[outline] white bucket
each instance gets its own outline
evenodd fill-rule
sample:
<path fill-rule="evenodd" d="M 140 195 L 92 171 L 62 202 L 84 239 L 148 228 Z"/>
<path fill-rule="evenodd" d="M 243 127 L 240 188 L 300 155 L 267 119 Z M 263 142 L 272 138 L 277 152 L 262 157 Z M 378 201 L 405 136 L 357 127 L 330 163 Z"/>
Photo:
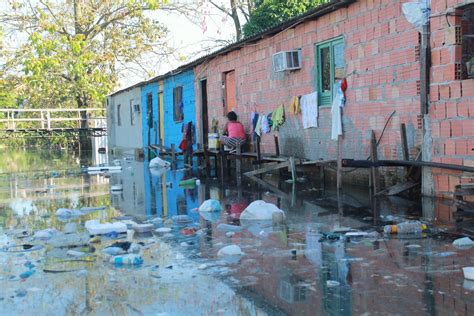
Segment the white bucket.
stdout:
<path fill-rule="evenodd" d="M 209 133 L 208 136 L 208 148 L 211 149 L 219 149 L 219 137 L 217 133 Z"/>

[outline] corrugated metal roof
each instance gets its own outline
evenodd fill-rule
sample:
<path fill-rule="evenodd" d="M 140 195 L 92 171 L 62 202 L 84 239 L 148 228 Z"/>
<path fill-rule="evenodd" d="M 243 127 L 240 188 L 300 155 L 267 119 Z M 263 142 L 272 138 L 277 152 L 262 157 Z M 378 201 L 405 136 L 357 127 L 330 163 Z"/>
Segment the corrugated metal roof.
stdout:
<path fill-rule="evenodd" d="M 285 30 L 296 26 L 304 22 L 316 19 L 319 17 L 356 2 L 356 0 L 332 0 L 332 1 L 325 3 L 310 10 L 303 14 L 270 28 L 250 37 L 246 38 L 222 48 L 212 53 L 208 54 L 188 63 L 166 73 L 138 83 L 126 88 L 116 91 L 108 96 L 113 96 L 117 94 L 143 85 L 161 80 L 173 75 L 179 74 L 183 71 L 193 67 L 215 57 L 241 48 L 248 44 L 257 42 L 262 39 L 270 35 L 273 35 Z"/>

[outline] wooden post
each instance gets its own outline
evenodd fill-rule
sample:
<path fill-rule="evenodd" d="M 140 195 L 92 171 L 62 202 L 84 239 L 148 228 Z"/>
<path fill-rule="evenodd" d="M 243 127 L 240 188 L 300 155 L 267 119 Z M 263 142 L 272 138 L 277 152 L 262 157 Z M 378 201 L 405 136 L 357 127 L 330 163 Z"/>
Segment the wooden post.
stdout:
<path fill-rule="evenodd" d="M 373 130 L 372 129 L 371 136 L 371 144 L 370 149 L 371 161 L 374 163 L 378 161 L 377 152 L 377 143 L 375 134 Z M 377 167 L 373 166 L 375 167 L 371 167 L 372 183 L 373 190 L 374 196 L 378 192 L 380 184 L 379 183 L 379 173 Z"/>
<path fill-rule="evenodd" d="M 175 144 L 171 144 L 171 154 L 173 167 L 176 167 L 176 159 Z"/>
<path fill-rule="evenodd" d="M 207 145 L 204 145 L 203 148 L 203 152 L 204 160 L 206 171 L 206 177 L 209 178 L 210 176 L 210 164 Z"/>
<path fill-rule="evenodd" d="M 224 145 L 222 144 L 220 144 L 220 172 L 221 180 L 222 184 L 224 182 L 225 170 L 225 154 Z"/>
<path fill-rule="evenodd" d="M 276 156 L 279 157 L 280 155 L 279 140 L 277 135 L 274 135 L 274 139 L 275 147 Z"/>
<path fill-rule="evenodd" d="M 296 170 L 295 161 L 294 157 L 290 157 L 289 160 L 289 165 L 292 176 L 292 179 L 293 183 L 296 183 Z"/>
<path fill-rule="evenodd" d="M 319 172 L 320 183 L 320 187 L 323 191 L 325 188 L 325 177 L 324 166 L 322 165 L 318 167 L 320 168 Z"/>
<path fill-rule="evenodd" d="M 409 159 L 409 151 L 407 138 L 406 131 L 406 127 L 404 123 L 402 123 L 400 127 L 401 143 L 403 158 L 403 160 L 408 161 Z M 406 170 L 406 174 L 408 173 L 409 167 L 406 167 L 405 170 Z"/>
<path fill-rule="evenodd" d="M 258 170 L 261 166 L 260 162 L 262 159 L 261 155 L 260 140 L 260 136 L 257 135 L 256 140 L 256 145 L 257 161 L 258 161 L 257 168 Z"/>
<path fill-rule="evenodd" d="M 241 173 L 241 146 L 239 143 L 236 148 L 236 153 L 237 157 L 236 162 L 236 174 L 237 186 L 240 187 L 241 185 L 242 176 Z"/>
<path fill-rule="evenodd" d="M 260 136 L 257 136 L 256 141 L 257 149 L 256 147 L 257 157 L 257 161 L 261 161 L 261 155 L 260 140 Z"/>
<path fill-rule="evenodd" d="M 337 144 L 337 189 L 338 191 L 342 189 L 342 144 L 343 142 L 342 135 L 338 135 Z"/>

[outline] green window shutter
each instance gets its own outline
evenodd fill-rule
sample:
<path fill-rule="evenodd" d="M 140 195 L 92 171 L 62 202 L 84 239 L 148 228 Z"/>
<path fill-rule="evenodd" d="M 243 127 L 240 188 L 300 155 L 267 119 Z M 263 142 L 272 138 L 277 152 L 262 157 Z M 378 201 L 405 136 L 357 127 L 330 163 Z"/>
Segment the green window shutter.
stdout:
<path fill-rule="evenodd" d="M 317 84 L 317 88 L 319 99 L 319 106 L 330 106 L 332 102 L 333 87 L 335 79 L 344 77 L 345 73 L 344 48 L 344 43 L 342 38 L 328 41 L 316 45 L 316 56 L 317 78 L 316 77 Z"/>

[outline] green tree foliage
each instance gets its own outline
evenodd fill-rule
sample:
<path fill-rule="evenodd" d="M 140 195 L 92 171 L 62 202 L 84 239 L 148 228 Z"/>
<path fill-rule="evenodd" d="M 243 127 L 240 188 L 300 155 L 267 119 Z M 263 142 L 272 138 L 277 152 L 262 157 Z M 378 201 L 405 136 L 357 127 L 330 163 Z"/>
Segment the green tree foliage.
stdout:
<path fill-rule="evenodd" d="M 26 36 L 26 41 L 18 48 L 7 62 L 20 74 L 22 91 L 30 107 L 39 108 L 51 108 L 64 107 L 73 108 L 98 107 L 103 106 L 105 97 L 116 85 L 120 68 L 130 63 L 138 63 L 144 55 L 155 51 L 161 45 L 166 46 L 161 42 L 166 29 L 153 18 L 153 12 L 167 1 L 152 0 L 24 0 L 22 1 L 9 1 L 10 7 L 0 15 L 0 19 L 8 28 Z"/>
<path fill-rule="evenodd" d="M 249 20 L 243 27 L 244 37 L 249 37 L 290 19 L 307 11 L 323 3 L 327 2 L 327 0 L 263 0 L 257 2 L 254 10 L 250 14 Z"/>

